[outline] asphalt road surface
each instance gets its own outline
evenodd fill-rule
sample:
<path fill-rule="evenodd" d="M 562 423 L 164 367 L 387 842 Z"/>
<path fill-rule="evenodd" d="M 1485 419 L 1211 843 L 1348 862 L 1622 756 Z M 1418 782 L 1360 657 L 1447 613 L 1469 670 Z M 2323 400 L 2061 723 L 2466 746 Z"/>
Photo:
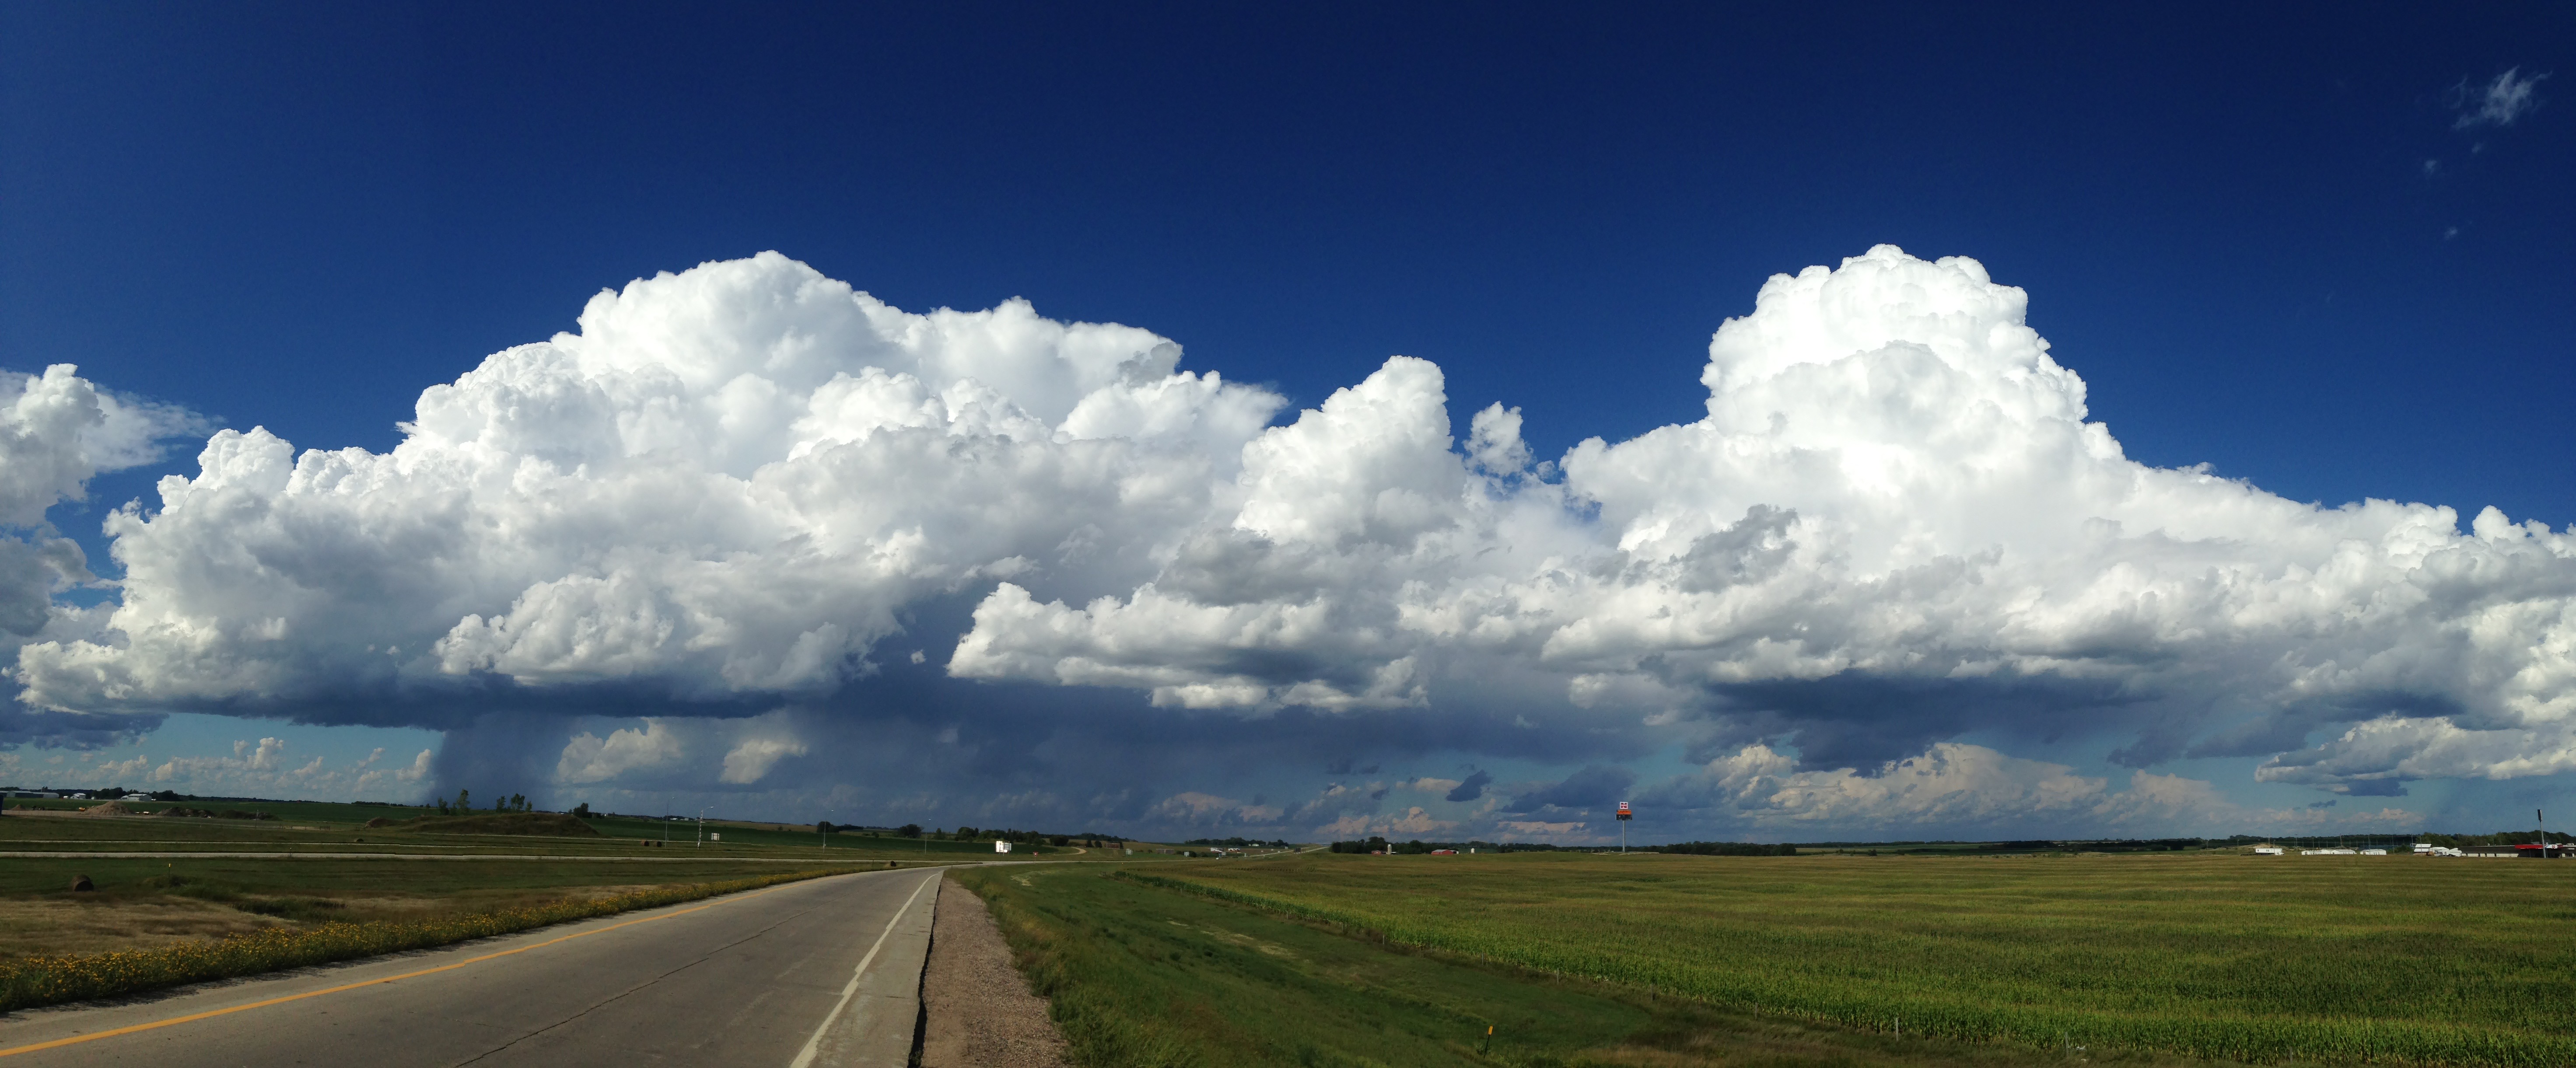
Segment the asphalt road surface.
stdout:
<path fill-rule="evenodd" d="M 634 1066 L 663 1064 L 776 1068 L 904 1064 L 918 1013 L 917 995 L 940 873 L 936 868 L 828 877 L 461 945 L 194 989 L 125 1004 L 33 1010 L 0 1016 L 0 1068 L 46 1065 L 147 1065 L 162 1068 L 353 1064 L 370 1068 L 440 1065 Z"/>

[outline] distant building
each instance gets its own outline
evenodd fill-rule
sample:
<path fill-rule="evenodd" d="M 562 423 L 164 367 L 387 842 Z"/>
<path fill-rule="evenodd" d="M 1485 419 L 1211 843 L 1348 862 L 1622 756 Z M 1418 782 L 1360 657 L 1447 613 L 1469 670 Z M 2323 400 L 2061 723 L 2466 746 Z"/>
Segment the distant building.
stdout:
<path fill-rule="evenodd" d="M 2256 846 L 2253 851 L 2255 855 L 2271 855 L 2276 856 L 2285 854 L 2285 848 L 2277 846 Z"/>
<path fill-rule="evenodd" d="M 998 854 L 1007 854 L 1012 852 L 1012 845 L 1007 841 L 997 839 L 994 843 L 994 851 Z"/>

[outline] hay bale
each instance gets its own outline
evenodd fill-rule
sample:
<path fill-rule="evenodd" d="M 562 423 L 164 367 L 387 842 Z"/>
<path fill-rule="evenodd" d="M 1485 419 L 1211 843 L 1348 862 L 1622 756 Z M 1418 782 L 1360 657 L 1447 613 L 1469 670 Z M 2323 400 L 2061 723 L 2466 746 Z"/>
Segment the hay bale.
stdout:
<path fill-rule="evenodd" d="M 90 878 L 84 874 L 77 874 L 72 882 L 71 887 L 72 892 L 94 892 L 96 888 Z"/>

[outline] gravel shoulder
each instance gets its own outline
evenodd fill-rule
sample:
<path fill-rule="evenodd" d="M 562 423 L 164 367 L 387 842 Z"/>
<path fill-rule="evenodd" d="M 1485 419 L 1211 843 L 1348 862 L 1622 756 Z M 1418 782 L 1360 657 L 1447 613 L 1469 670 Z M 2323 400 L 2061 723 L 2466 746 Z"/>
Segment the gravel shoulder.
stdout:
<path fill-rule="evenodd" d="M 1034 995 L 1012 963 L 1010 951 L 980 897 L 951 880 L 943 887 L 933 926 L 933 940 L 922 984 L 924 1023 L 921 1068 L 1066 1068 L 1065 1043 L 1049 1017 L 1047 1000 Z"/>

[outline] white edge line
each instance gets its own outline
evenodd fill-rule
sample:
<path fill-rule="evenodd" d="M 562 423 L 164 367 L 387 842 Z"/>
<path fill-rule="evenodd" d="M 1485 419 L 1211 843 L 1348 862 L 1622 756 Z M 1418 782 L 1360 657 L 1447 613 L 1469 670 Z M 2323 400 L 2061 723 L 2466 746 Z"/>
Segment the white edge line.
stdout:
<path fill-rule="evenodd" d="M 819 1045 L 825 1034 L 854 997 L 865 972 L 888 938 L 922 891 L 936 881 L 937 876 L 923 880 L 889 920 L 885 929 L 856 967 L 838 1002 L 817 1028 L 789 1068 L 809 1068 L 819 1053 Z"/>

